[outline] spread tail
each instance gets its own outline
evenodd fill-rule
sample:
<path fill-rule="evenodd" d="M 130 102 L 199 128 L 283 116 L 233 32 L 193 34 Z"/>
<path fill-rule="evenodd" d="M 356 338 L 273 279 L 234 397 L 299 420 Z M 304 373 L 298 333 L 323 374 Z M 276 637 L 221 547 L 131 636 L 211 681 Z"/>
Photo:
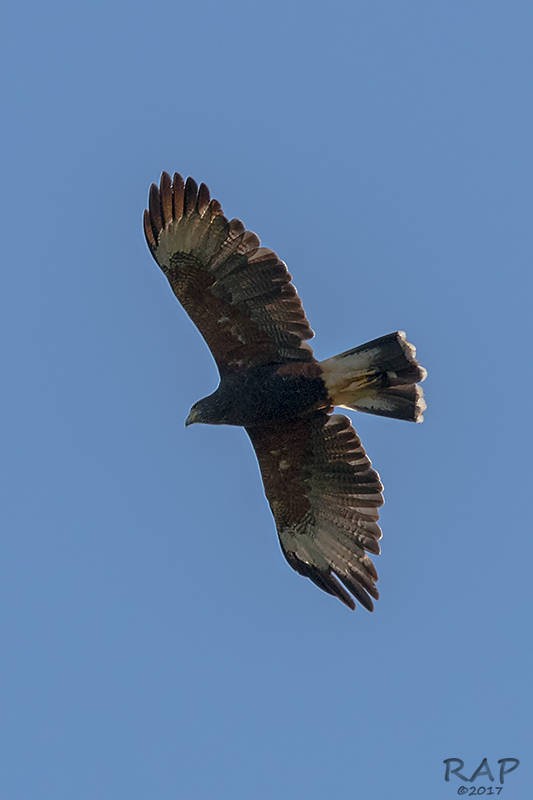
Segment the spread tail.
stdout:
<path fill-rule="evenodd" d="M 404 332 L 400 331 L 379 338 L 321 362 L 322 376 L 328 390 L 333 405 L 374 414 L 418 422 L 422 422 L 426 405 L 421 387 L 417 384 L 425 379 L 427 372 L 417 363 L 415 347 L 408 342 Z"/>

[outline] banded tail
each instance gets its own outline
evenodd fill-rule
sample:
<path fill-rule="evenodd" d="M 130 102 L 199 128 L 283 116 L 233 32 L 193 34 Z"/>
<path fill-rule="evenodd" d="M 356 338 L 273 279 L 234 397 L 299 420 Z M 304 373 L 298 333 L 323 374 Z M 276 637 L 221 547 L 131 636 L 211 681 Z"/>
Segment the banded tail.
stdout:
<path fill-rule="evenodd" d="M 333 405 L 373 414 L 418 422 L 422 422 L 426 405 L 421 387 L 416 385 L 425 379 L 427 372 L 417 363 L 415 347 L 407 342 L 405 333 L 400 331 L 379 338 L 320 362 L 323 378 Z"/>

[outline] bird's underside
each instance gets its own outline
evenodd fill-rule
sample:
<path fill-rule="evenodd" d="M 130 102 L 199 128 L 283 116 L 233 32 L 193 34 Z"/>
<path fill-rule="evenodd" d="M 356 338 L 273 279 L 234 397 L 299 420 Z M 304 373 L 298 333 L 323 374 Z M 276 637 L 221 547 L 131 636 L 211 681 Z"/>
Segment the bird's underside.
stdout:
<path fill-rule="evenodd" d="M 244 425 L 255 450 L 283 552 L 292 567 L 351 608 L 355 608 L 354 598 L 370 611 L 377 596 L 377 573 L 368 553 L 379 554 L 378 508 L 383 502 L 381 482 L 347 416 L 330 413 L 336 405 L 385 416 L 421 421 L 425 406 L 419 385 L 426 373 L 417 363 L 414 349 L 398 331 L 319 363 L 307 342 L 313 335 L 285 264 L 237 220 L 227 220 L 217 200 L 211 200 L 206 185 L 163 173 L 159 186 L 152 185 L 143 224 L 148 245 L 175 294 L 204 337 L 216 361 L 221 378 L 217 392 L 193 405 L 187 421 Z"/>

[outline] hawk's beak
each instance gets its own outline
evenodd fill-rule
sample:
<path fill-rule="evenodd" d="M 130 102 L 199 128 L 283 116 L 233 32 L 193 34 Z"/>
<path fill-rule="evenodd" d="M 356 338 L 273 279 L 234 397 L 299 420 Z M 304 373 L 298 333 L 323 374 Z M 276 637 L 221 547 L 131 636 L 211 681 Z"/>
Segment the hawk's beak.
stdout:
<path fill-rule="evenodd" d="M 198 413 L 196 409 L 191 409 L 191 410 L 188 416 L 185 421 L 185 425 L 186 427 L 198 421 Z"/>

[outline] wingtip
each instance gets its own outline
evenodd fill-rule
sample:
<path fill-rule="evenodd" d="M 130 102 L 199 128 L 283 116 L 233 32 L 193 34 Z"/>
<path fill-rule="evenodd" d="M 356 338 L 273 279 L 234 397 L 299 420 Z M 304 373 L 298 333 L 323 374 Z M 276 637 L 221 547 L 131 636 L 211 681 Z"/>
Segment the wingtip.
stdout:
<path fill-rule="evenodd" d="M 172 182 L 170 176 L 167 172 L 163 171 L 160 178 L 159 195 L 163 226 L 165 227 L 172 221 L 173 215 L 173 201 Z"/>
<path fill-rule="evenodd" d="M 143 215 L 143 226 L 146 240 L 150 250 L 154 250 L 157 244 L 152 227 L 151 218 L 148 209 L 145 209 Z"/>
<path fill-rule="evenodd" d="M 206 184 L 202 182 L 198 189 L 197 208 L 201 216 L 203 216 L 209 205 L 210 201 L 210 193 L 208 188 Z"/>
<path fill-rule="evenodd" d="M 196 206 L 198 191 L 198 186 L 195 180 L 190 176 L 186 179 L 184 193 L 184 216 L 187 216 L 193 212 Z"/>
<path fill-rule="evenodd" d="M 163 227 L 163 223 L 161 211 L 159 187 L 154 183 L 152 183 L 149 190 L 149 201 L 148 206 L 153 228 L 157 229 L 159 232 Z"/>

